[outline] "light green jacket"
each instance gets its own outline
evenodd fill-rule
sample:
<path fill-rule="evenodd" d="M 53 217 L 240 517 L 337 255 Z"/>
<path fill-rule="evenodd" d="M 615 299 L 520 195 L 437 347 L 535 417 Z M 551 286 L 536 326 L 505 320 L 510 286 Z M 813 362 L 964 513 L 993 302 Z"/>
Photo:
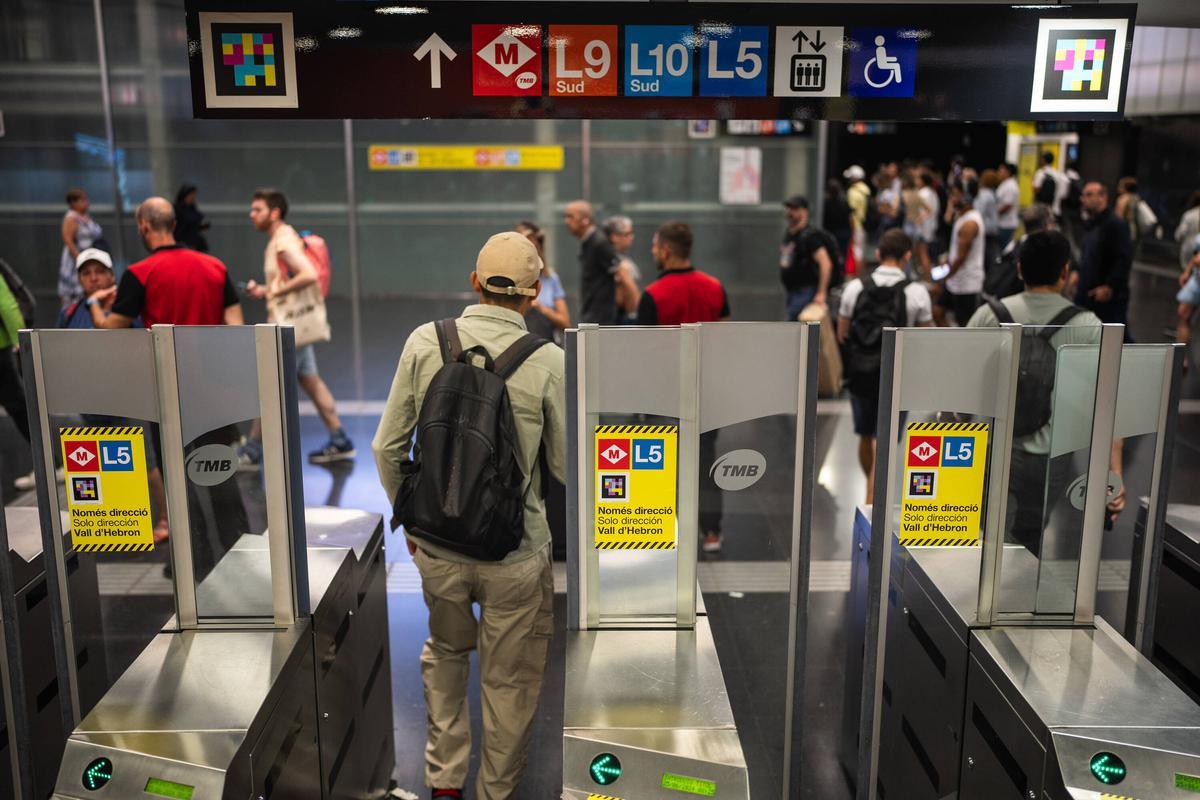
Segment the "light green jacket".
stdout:
<path fill-rule="evenodd" d="M 0 327 L 0 348 L 10 349 L 18 343 L 18 331 L 24 327 L 24 321 L 16 299 L 9 288 L 6 281 L 0 278 Z"/>

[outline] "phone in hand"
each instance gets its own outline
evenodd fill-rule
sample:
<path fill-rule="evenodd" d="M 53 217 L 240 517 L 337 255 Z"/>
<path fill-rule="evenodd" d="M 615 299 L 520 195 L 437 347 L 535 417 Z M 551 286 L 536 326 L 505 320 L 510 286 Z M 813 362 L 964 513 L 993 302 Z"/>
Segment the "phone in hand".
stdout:
<path fill-rule="evenodd" d="M 942 264 L 933 267 L 931 271 L 931 278 L 935 281 L 941 281 L 948 277 L 950 273 L 950 268 L 949 264 Z"/>

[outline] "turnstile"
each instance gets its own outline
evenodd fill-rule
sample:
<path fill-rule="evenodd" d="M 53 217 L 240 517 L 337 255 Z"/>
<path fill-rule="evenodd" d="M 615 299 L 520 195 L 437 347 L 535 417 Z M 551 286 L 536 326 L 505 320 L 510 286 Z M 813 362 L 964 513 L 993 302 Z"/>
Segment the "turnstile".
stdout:
<path fill-rule="evenodd" d="M 1200 505 L 1176 503 L 1167 506 L 1156 570 L 1153 555 L 1147 567 L 1144 560 L 1147 550 L 1144 546 L 1149 520 L 1149 502 L 1145 498 L 1140 502 L 1134 533 L 1133 559 L 1131 569 L 1131 587 L 1140 585 L 1144 570 L 1152 570 L 1154 575 L 1147 575 L 1151 590 L 1143 608 L 1139 607 L 1139 594 L 1131 590 L 1128 601 L 1126 637 L 1136 643 L 1137 624 L 1140 619 L 1146 628 L 1143 652 L 1195 701 L 1200 702 L 1200 648 L 1196 636 L 1196 610 L 1200 608 Z"/>
<path fill-rule="evenodd" d="M 394 761 L 382 516 L 327 507 L 306 509 L 311 618 L 285 629 L 165 632 L 159 635 L 84 719 L 67 742 L 54 798 L 140 797 L 251 798 L 376 798 L 385 796 Z M 270 595 L 268 552 L 262 536 L 245 535 L 197 588 L 200 594 L 234 611 L 256 595 Z M 89 789 L 84 774 L 103 763 L 110 780 L 100 789 Z"/>
<path fill-rule="evenodd" d="M 38 491 L 58 671 L 64 674 L 70 734 L 53 793 L 54 798 L 281 798 L 345 800 L 387 796 L 394 760 L 383 525 L 378 513 L 303 506 L 293 330 L 265 324 L 253 327 L 156 327 L 149 331 L 22 331 L 22 345 L 34 418 Z M 101 551 L 110 560 L 164 546 L 170 562 L 143 556 L 136 570 L 159 569 L 169 578 L 157 608 L 170 596 L 175 614 L 137 620 L 149 643 L 94 703 L 83 689 L 79 659 L 70 657 L 82 639 L 86 597 L 75 591 L 64 534 L 77 551 Z M 160 467 L 171 534 L 164 545 L 150 542 L 148 493 L 155 466 Z M 235 447 L 238 430 L 259 430 L 264 446 L 262 473 L 239 473 Z M 61 449 L 68 460 L 66 489 L 54 484 L 54 452 Z M 93 392 L 98 374 L 122 375 L 122 384 L 110 393 Z"/>
<path fill-rule="evenodd" d="M 1139 349 L 1122 362 L 1119 327 L 1106 326 L 1093 345 L 1061 350 L 1047 449 L 1040 548 L 1008 541 L 1009 459 L 1021 331 L 1017 328 L 958 337 L 965 349 L 976 349 L 973 358 L 951 365 L 966 386 L 978 379 L 991 397 L 959 392 L 929 393 L 927 367 L 940 332 L 889 331 L 885 343 L 885 406 L 881 412 L 880 469 L 873 508 L 856 522 L 855 569 L 870 568 L 861 681 L 860 725 L 842 727 L 843 764 L 856 761 L 857 797 L 913 800 L 1021 798 L 1029 800 L 1187 798 L 1200 789 L 1200 707 L 1094 612 L 1107 494 L 1103 478 L 1120 452 L 1112 441 L 1146 435 L 1153 443 L 1155 496 L 1166 497 L 1162 468 L 1173 417 L 1179 364 L 1172 345 Z M 923 421 L 941 408 L 994 431 L 979 542 L 973 546 L 932 546 L 894 523 L 901 515 L 901 500 L 925 488 L 907 474 L 931 457 L 897 432 L 906 413 L 910 432 L 930 429 Z M 1054 473 L 1071 474 L 1082 469 L 1080 477 L 1055 483 Z M 1140 377 L 1133 392 L 1124 387 L 1129 376 Z M 982 371 L 1001 377 L 988 387 Z M 1070 402 L 1084 418 L 1069 415 Z M 1162 527 L 1149 523 L 1150 538 Z"/>
<path fill-rule="evenodd" d="M 3 510 L 8 546 L 8 569 L 3 573 L 10 576 L 12 585 L 2 590 L 13 598 L 14 624 L 19 639 L 11 652 L 20 660 L 9 669 L 19 672 L 24 696 L 13 700 L 23 704 L 23 724 L 28 726 L 28 741 L 19 741 L 7 725 L 7 713 L 0 717 L 5 726 L 0 731 L 0 798 L 18 798 L 10 748 L 18 747 L 27 761 L 29 789 L 37 797 L 46 797 L 53 790 L 67 734 L 62 725 L 63 679 L 54 667 L 50 612 L 51 597 L 48 590 L 38 508 L 9 506 Z M 85 614 L 76 622 L 81 635 L 76 643 L 75 654 L 81 693 L 86 702 L 95 703 L 105 690 L 106 663 L 99 611 L 100 602 L 96 563 L 68 549 L 67 572 L 71 591 L 84 599 Z M 6 702 L 14 687 L 7 686 L 0 696 L 0 702 Z"/>
<path fill-rule="evenodd" d="M 568 468 L 568 619 L 563 758 L 564 797 L 579 800 L 597 796 L 649 800 L 694 796 L 749 800 L 752 781 L 709 620 L 696 583 L 700 517 L 722 502 L 704 491 L 737 491 L 749 487 L 768 469 L 789 476 L 790 615 L 787 632 L 780 630 L 780 678 L 787 677 L 781 763 L 775 765 L 782 784 L 764 778 L 754 797 L 793 797 L 798 788 L 808 531 L 814 440 L 817 340 L 815 327 L 785 323 L 722 323 L 654 328 L 582 326 L 567 337 L 568 437 L 575 447 Z M 783 415 L 794 419 L 795 446 L 786 448 L 786 463 L 767 463 L 761 452 L 742 449 L 717 457 L 712 445 L 716 430 Z M 671 486 L 667 494 L 641 495 L 642 482 Z M 674 520 L 664 526 L 655 520 L 669 507 Z M 644 506 L 653 506 L 652 519 L 638 521 Z M 700 486 L 704 475 L 717 478 L 707 489 Z M 753 350 L 763 357 L 745 358 Z"/>
<path fill-rule="evenodd" d="M 1139 799 L 1169 797 L 1175 774 L 1194 774 L 1200 761 L 1200 709 L 1102 619 L 1087 627 L 1010 626 L 986 628 L 977 627 L 977 584 L 980 549 L 896 547 L 888 624 L 879 778 L 880 798 L 943 798 L 955 792 L 962 798 L 1042 798 L 1062 800 L 1105 789 L 1090 773 L 1090 758 L 1108 751 L 1125 764 L 1130 784 L 1118 794 Z M 1009 571 L 1035 577 L 1033 556 L 1021 546 L 1008 545 L 1003 554 Z M 1016 595 L 1034 590 L 1032 579 L 1005 587 Z"/>

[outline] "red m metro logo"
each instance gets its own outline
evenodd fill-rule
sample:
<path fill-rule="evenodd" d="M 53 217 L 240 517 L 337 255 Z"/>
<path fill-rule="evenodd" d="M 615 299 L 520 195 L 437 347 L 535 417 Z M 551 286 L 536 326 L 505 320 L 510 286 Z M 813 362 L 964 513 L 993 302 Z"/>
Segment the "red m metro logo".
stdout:
<path fill-rule="evenodd" d="M 941 447 L 941 436 L 911 436 L 908 442 L 908 449 L 907 466 L 938 466 Z"/>
<path fill-rule="evenodd" d="M 65 468 L 69 472 L 94 472 L 99 470 L 99 462 L 98 445 L 96 441 L 68 441 L 63 445 L 66 456 Z"/>
<path fill-rule="evenodd" d="M 598 468 L 602 470 L 608 470 L 629 469 L 631 452 L 629 439 L 601 439 L 597 441 Z"/>

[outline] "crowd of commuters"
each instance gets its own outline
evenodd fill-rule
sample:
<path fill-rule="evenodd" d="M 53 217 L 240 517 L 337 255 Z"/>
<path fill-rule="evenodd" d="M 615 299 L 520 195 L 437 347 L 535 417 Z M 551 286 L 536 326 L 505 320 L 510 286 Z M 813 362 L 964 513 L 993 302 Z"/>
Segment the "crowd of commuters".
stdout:
<path fill-rule="evenodd" d="M 446 398 L 467 402 L 485 390 L 503 393 L 497 436 L 483 459 L 509 459 L 488 473 L 513 478 L 483 502 L 514 502 L 518 513 L 498 556 L 485 558 L 459 537 L 461 526 L 406 523 L 407 545 L 420 573 L 430 632 L 420 657 L 427 709 L 426 779 L 434 798 L 462 798 L 471 759 L 471 734 L 467 704 L 471 652 L 478 650 L 484 736 L 474 797 L 509 798 L 520 781 L 552 631 L 551 517 L 561 515 L 567 453 L 564 357 L 562 333 L 574 323 L 670 325 L 731 319 L 730 295 L 718 279 L 693 265 L 694 232 L 685 222 L 671 221 L 656 228 L 648 248 L 656 273 L 645 277 L 634 260 L 635 222 L 622 214 L 598 221 L 592 204 L 582 199 L 567 204 L 562 223 L 579 243 L 579 308 L 573 313 L 562 281 L 547 259 L 547 231 L 528 220 L 490 238 L 480 250 L 468 284 L 477 301 L 455 318 L 418 326 L 403 347 L 372 448 L 381 482 L 401 521 L 446 517 L 452 504 L 414 505 L 437 481 L 442 448 L 466 447 L 461 440 L 412 442 L 438 413 L 468 425 Z M 832 318 L 843 361 L 860 462 L 870 492 L 873 482 L 883 329 L 894 326 L 994 326 L 1007 321 L 1055 327 L 1050 345 L 1096 341 L 1100 322 L 1125 322 L 1135 241 L 1157 231 L 1158 222 L 1130 179 L 1115 194 L 1046 153 L 1023 208 L 1016 166 L 1006 162 L 976 170 L 956 158 L 943 173 L 928 163 L 885 163 L 871 176 L 854 164 L 825 187 L 820 224 L 811 217 L 809 199 L 798 194 L 783 200 L 784 226 L 778 262 L 786 319 L 797 320 L 813 307 Z M 236 288 L 223 262 L 211 254 L 195 185 L 184 185 L 173 203 L 155 196 L 139 205 L 134 220 L 148 255 L 117 275 L 84 191 L 68 192 L 58 284 L 61 328 L 121 328 L 170 324 L 242 325 L 242 301 L 264 301 L 268 319 L 295 325 L 297 341 L 297 376 L 328 431 L 328 443 L 309 456 L 316 463 L 353 459 L 356 450 L 342 426 L 333 395 L 318 373 L 315 345 L 330 338 L 323 297 L 328 281 L 328 253 L 322 240 L 287 223 L 288 200 L 278 189 L 259 189 L 250 200 L 249 220 L 265 238 L 262 278 Z M 1010 534 L 1035 552 L 1040 545 L 1049 445 L 1048 423 L 1018 431 L 1014 444 Z M 0 403 L 28 439 L 24 397 L 12 354 L 22 319 L 9 285 L 0 279 Z M 1179 339 L 1185 341 L 1200 297 L 1200 199 L 1198 192 L 1175 232 L 1180 245 Z M 712 554 L 722 549 L 721 492 L 701 469 L 699 523 L 702 548 Z M 254 424 L 238 447 L 242 469 L 256 469 L 262 458 L 261 431 Z M 716 433 L 707 433 L 699 442 L 703 465 L 716 460 Z M 474 394 L 461 386 L 463 364 L 484 369 L 470 371 Z M 1125 498 L 1110 497 L 1110 512 L 1119 513 Z M 167 536 L 165 515 L 155 536 Z M 1119 446 L 1111 465 L 1120 472 Z"/>

